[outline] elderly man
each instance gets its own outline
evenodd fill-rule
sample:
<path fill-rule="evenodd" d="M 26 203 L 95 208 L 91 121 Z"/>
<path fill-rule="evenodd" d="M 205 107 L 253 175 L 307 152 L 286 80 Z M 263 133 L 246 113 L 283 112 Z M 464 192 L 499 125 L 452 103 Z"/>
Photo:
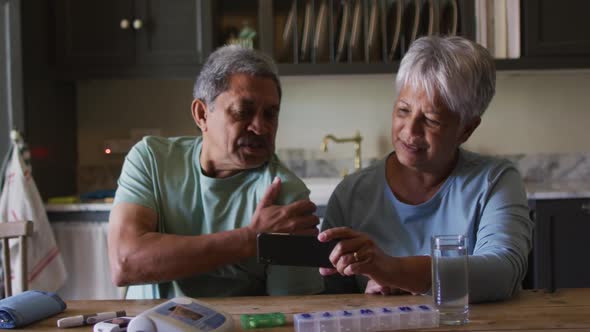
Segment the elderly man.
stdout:
<path fill-rule="evenodd" d="M 256 295 L 312 294 L 323 291 L 323 282 L 316 269 L 264 265 L 256 262 L 256 234 L 260 232 L 282 232 L 306 234 L 317 234 L 318 218 L 312 214 L 316 207 L 308 198 L 309 192 L 304 183 L 279 162 L 274 152 L 281 96 L 281 89 L 275 64 L 263 54 L 235 46 L 225 46 L 211 54 L 195 83 L 192 110 L 193 119 L 202 132 L 202 137 L 181 137 L 171 138 L 147 137 L 135 145 L 126 157 L 109 222 L 108 242 L 112 276 L 116 285 L 157 284 L 160 298 L 184 295 L 194 297 Z"/>

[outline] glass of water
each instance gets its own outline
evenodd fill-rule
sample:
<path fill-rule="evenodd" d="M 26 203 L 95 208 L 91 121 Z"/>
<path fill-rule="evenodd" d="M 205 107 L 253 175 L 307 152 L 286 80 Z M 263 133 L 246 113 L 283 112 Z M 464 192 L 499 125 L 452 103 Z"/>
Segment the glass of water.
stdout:
<path fill-rule="evenodd" d="M 436 235 L 432 237 L 431 247 L 432 265 L 432 293 L 434 305 L 439 312 L 440 318 L 440 324 L 447 325 L 461 325 L 468 322 L 469 309 L 468 286 L 468 269 L 467 238 L 463 235 Z"/>

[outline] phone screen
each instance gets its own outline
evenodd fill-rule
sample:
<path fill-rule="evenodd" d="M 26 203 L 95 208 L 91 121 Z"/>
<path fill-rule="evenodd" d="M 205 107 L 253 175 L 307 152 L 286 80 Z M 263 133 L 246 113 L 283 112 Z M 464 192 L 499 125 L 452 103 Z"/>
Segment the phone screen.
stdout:
<path fill-rule="evenodd" d="M 258 260 L 261 263 L 277 265 L 307 266 L 312 267 L 333 267 L 329 259 L 329 255 L 338 242 L 338 240 L 334 240 L 327 242 L 322 242 L 318 241 L 316 236 L 297 235 L 277 233 L 260 233 L 257 238 Z"/>

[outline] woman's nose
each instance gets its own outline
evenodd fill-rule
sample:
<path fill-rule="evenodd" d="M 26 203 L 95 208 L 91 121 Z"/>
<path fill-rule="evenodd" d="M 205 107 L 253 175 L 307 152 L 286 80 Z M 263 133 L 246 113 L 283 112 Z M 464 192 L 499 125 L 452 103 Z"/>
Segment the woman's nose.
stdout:
<path fill-rule="evenodd" d="M 417 116 L 413 116 L 409 118 L 408 117 L 406 124 L 405 123 L 405 128 L 412 137 L 415 136 L 421 136 L 423 132 L 422 123 L 418 117 Z"/>

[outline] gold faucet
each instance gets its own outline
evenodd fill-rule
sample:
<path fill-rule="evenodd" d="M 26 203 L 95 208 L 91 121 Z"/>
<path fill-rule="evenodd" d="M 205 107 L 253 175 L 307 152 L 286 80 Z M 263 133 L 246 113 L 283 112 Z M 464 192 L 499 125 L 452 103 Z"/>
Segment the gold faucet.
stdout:
<path fill-rule="evenodd" d="M 358 129 L 353 137 L 342 138 L 338 138 L 331 134 L 324 136 L 321 146 L 322 151 L 327 152 L 328 148 L 328 141 L 331 140 L 337 143 L 353 142 L 354 144 L 355 155 L 354 160 L 354 164 L 355 172 L 361 168 L 361 143 L 363 139 Z"/>

